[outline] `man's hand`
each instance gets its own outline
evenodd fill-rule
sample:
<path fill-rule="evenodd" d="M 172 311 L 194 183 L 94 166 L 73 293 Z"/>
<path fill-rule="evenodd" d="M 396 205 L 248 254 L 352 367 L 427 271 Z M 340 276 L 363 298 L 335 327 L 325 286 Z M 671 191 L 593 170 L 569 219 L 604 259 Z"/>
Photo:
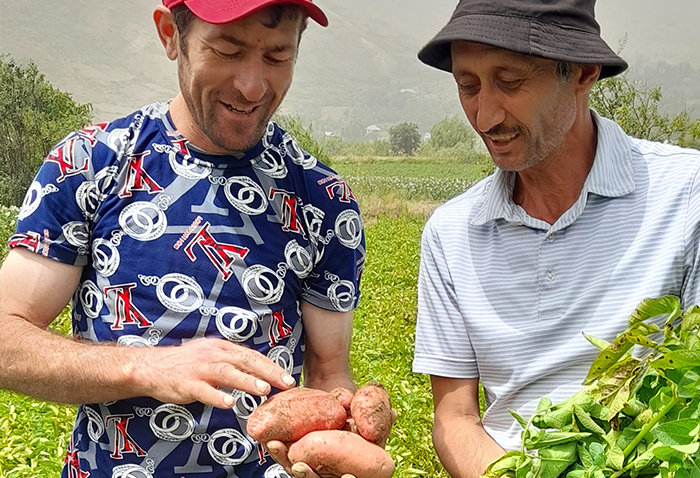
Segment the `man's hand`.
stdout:
<path fill-rule="evenodd" d="M 257 351 L 220 339 L 209 339 L 205 338 L 191 341 L 179 346 L 152 348 L 144 351 L 146 358 L 142 365 L 136 367 L 132 375 L 137 395 L 149 396 L 165 403 L 187 404 L 196 401 L 219 408 L 231 408 L 234 403 L 234 397 L 218 388 L 236 389 L 253 395 L 262 396 L 269 394 L 272 386 L 282 390 L 293 387 L 296 383 L 293 377 L 284 369 Z"/>

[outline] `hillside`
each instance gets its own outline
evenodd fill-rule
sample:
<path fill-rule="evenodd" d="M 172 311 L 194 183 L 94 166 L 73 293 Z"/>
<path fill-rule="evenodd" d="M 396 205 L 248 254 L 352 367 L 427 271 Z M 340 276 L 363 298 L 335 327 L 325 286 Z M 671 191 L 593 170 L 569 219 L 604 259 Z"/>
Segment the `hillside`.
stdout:
<path fill-rule="evenodd" d="M 416 53 L 447 20 L 456 4 L 456 0 L 317 0 L 329 16 L 331 26 L 327 30 L 312 24 L 303 39 L 294 84 L 283 106 L 285 112 L 299 112 L 306 121 L 313 121 L 315 131 L 333 131 L 348 138 L 361 138 L 366 125 L 375 124 L 385 127 L 403 121 L 415 121 L 424 131 L 446 115 L 461 114 L 451 75 L 430 69 L 416 60 Z M 94 104 L 96 119 L 108 119 L 154 100 L 166 100 L 175 94 L 177 87 L 175 66 L 165 58 L 151 21 L 151 12 L 157 0 L 122 0 L 117 4 L 103 0 L 0 0 L 0 53 L 8 53 L 19 62 L 34 61 L 54 85 L 73 94 L 76 100 Z M 627 35 L 625 55 L 635 66 L 633 73 L 654 83 L 657 75 L 674 84 L 670 104 L 695 106 L 700 95 L 700 85 L 694 79 L 700 66 L 700 60 L 692 51 L 700 42 L 698 30 L 690 27 L 693 18 L 700 18 L 700 4 L 679 0 L 661 10 L 653 0 L 598 1 L 598 10 L 605 38 L 614 48 Z M 681 76 L 668 80 L 668 73 Z"/>

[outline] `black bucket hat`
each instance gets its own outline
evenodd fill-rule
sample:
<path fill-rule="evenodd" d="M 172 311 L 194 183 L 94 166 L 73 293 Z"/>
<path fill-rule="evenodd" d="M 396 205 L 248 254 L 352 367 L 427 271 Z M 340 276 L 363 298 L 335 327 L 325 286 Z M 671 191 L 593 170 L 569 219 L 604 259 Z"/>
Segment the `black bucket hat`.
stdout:
<path fill-rule="evenodd" d="M 447 25 L 419 52 L 418 57 L 425 64 L 448 72 L 452 72 L 451 41 L 466 41 L 486 44 L 516 52 L 548 59 L 567 61 L 575 63 L 602 65 L 600 79 L 623 73 L 629 65 L 610 49 L 600 36 L 600 27 L 594 16 L 595 0 L 461 0 Z"/>

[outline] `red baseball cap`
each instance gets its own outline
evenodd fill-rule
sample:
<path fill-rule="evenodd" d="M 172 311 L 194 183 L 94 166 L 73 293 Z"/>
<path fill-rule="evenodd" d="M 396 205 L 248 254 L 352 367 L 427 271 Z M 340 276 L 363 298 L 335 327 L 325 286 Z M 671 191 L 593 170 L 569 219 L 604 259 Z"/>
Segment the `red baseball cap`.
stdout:
<path fill-rule="evenodd" d="M 208 23 L 217 24 L 228 23 L 239 19 L 254 12 L 263 8 L 277 4 L 296 4 L 302 6 L 305 10 L 308 16 L 319 24 L 324 27 L 328 25 L 328 19 L 321 9 L 310 0 L 162 0 L 163 5 L 169 9 L 184 3 L 198 18 Z"/>

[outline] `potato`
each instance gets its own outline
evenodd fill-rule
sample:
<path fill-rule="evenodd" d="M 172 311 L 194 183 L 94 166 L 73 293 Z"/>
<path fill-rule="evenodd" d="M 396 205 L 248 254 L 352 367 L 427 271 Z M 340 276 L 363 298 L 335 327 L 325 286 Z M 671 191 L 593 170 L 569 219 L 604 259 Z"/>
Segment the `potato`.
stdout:
<path fill-rule="evenodd" d="M 330 392 L 336 399 L 340 401 L 340 402 L 348 412 L 349 415 L 350 411 L 350 408 L 353 397 L 353 392 L 345 388 L 340 387 L 334 389 Z"/>
<path fill-rule="evenodd" d="M 318 474 L 322 477 L 336 477 L 348 474 L 364 478 L 389 478 L 393 475 L 395 466 L 391 457 L 383 448 L 367 441 L 359 435 L 348 431 L 336 430 L 311 432 L 298 441 L 290 446 L 288 456 L 292 463 L 305 462 Z"/>
<path fill-rule="evenodd" d="M 250 437 L 264 444 L 272 440 L 278 440 L 284 442 L 292 442 L 298 440 L 309 432 L 320 430 L 339 430 L 346 424 L 347 412 L 341 403 L 330 393 L 320 390 L 304 388 L 296 388 L 276 394 L 257 408 L 250 416 L 247 423 L 247 432 Z"/>
<path fill-rule="evenodd" d="M 361 436 L 367 440 L 383 447 L 385 444 L 391 428 L 393 420 L 390 400 L 388 394 L 382 385 L 377 382 L 373 381 L 360 388 L 356 393 L 351 403 L 351 415 Z"/>

